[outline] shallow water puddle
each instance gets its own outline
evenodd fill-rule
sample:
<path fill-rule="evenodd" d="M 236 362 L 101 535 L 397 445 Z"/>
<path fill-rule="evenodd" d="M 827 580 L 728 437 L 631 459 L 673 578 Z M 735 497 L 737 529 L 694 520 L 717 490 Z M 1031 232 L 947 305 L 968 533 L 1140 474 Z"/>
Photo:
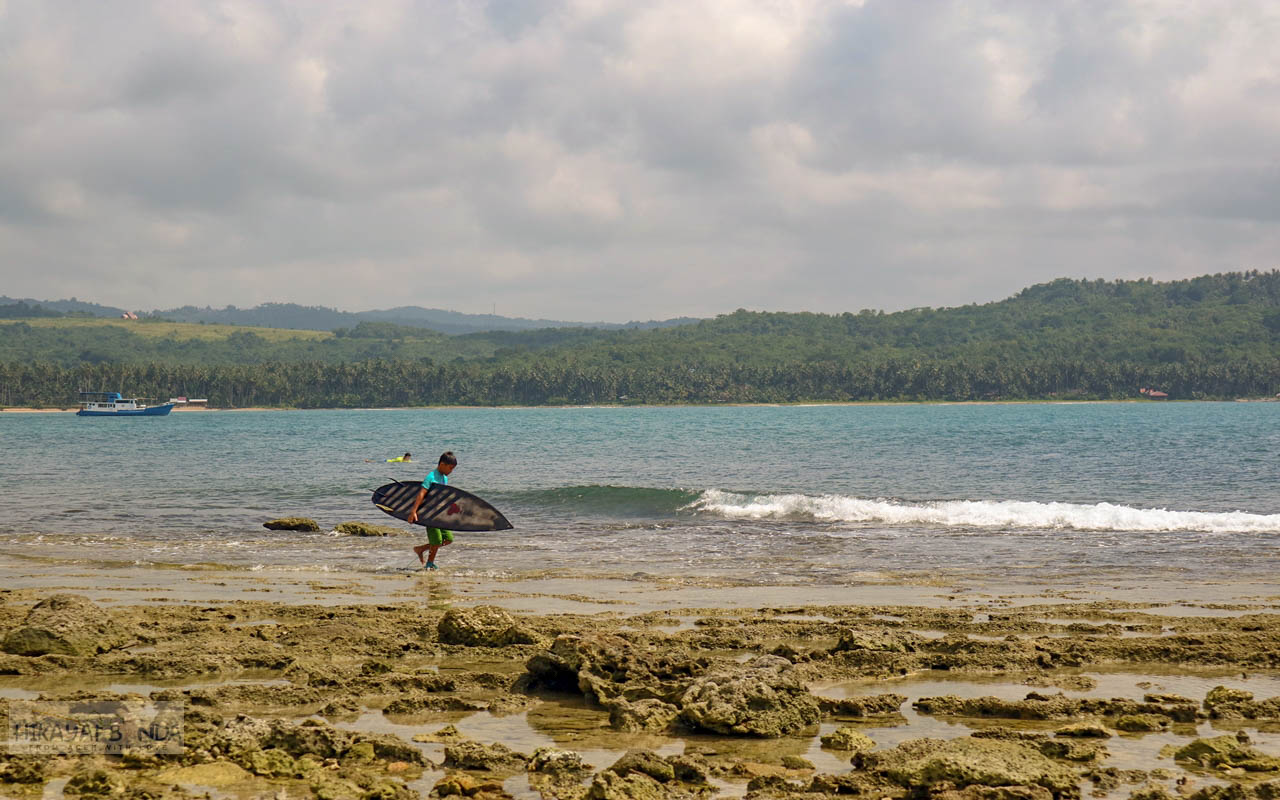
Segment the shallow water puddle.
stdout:
<path fill-rule="evenodd" d="M 940 639 L 949 635 L 953 635 L 957 632 L 938 629 L 905 629 L 906 632 L 912 633 L 927 639 Z M 972 640 L 987 641 L 1003 641 L 1007 638 L 1008 634 L 995 635 L 971 633 L 967 633 L 960 634 Z"/>
<path fill-rule="evenodd" d="M 557 697 L 534 707 L 523 716 L 529 727 L 547 740 L 549 745 L 578 752 L 585 761 L 597 769 L 608 767 L 630 749 L 650 749 L 663 755 L 674 755 L 684 752 L 684 744 L 677 739 L 661 735 L 623 732 L 609 727 L 607 712 L 589 705 L 584 698 L 561 698 Z"/>
<path fill-rule="evenodd" d="M 498 659 L 486 660 L 461 660 L 451 657 L 433 657 L 422 662 L 423 668 L 445 675 L 451 673 L 457 673 L 461 674 L 490 672 L 489 673 L 517 675 L 525 671 L 524 662 Z"/>
<path fill-rule="evenodd" d="M 33 690 L 17 687 L 0 687 L 0 698 L 14 700 L 34 700 L 38 698 L 39 692 Z"/>
<path fill-rule="evenodd" d="M 1045 638 L 1054 639 L 1073 639 L 1103 638 L 1122 639 L 1151 638 L 1166 638 L 1180 635 L 1179 631 L 1173 628 L 1165 627 L 1158 631 L 1152 630 L 1146 630 L 1126 629 L 1116 625 L 1112 625 L 1104 628 L 1086 629 L 1079 627 L 1070 630 L 1063 630 L 1023 633 L 1013 633 L 1015 637 L 1020 640 L 1032 641 Z"/>
<path fill-rule="evenodd" d="M 765 618 L 769 621 L 789 621 L 802 622 L 825 623 L 840 623 L 846 621 L 828 616 L 813 614 L 788 613 L 775 615 Z"/>
<path fill-rule="evenodd" d="M 887 724 L 885 720 L 870 718 L 864 720 L 843 721 L 830 725 L 830 730 L 847 725 L 856 728 L 876 742 L 877 750 L 891 749 L 904 741 L 921 738 L 951 739 L 967 736 L 975 731 L 993 726 L 984 720 L 971 720 L 959 721 L 954 718 L 933 717 L 919 714 L 909 707 L 910 700 L 900 711 L 905 722 Z M 837 751 L 824 751 L 844 758 L 842 772 L 850 768 L 848 754 L 842 754 Z M 813 740 L 814 749 L 820 750 L 820 736 Z M 823 723 L 822 734 L 828 733 L 828 723 Z"/>
<path fill-rule="evenodd" d="M 1167 693 L 1184 695 L 1199 704 L 1210 690 L 1220 685 L 1252 692 L 1258 700 L 1280 695 L 1280 672 L 1266 671 L 1243 673 L 1237 670 L 1173 668 L 1165 669 L 1155 664 L 1138 670 L 1093 668 L 1078 673 L 1094 679 L 1098 686 L 1084 695 L 1141 700 L 1146 693 Z"/>
<path fill-rule="evenodd" d="M 1275 614 L 1280 610 L 1275 606 L 1261 606 L 1238 609 L 1215 608 L 1203 606 L 1186 604 L 1167 604 L 1124 613 L 1137 614 L 1147 614 L 1160 616 L 1227 618 L 1239 617 L 1258 614 Z"/>
<path fill-rule="evenodd" d="M 1033 721 L 990 718 L 960 718 L 918 714 L 910 705 L 921 697 L 951 694 L 963 697 L 993 696 L 1009 700 L 1024 699 L 1029 692 L 1054 693 L 1061 691 L 1068 696 L 1142 699 L 1145 694 L 1154 692 L 1183 695 L 1199 703 L 1208 691 L 1220 685 L 1253 692 L 1259 700 L 1280 694 L 1280 672 L 1241 673 L 1237 671 L 1172 669 L 1154 666 L 1137 669 L 1058 671 L 1057 677 L 1081 676 L 1093 679 L 1097 685 L 1089 691 L 1034 687 L 1009 681 L 1007 677 L 959 676 L 929 673 L 885 680 L 872 680 L 810 686 L 814 694 L 836 698 L 895 692 L 909 698 L 899 709 L 907 724 L 888 726 L 874 719 L 822 724 L 823 735 L 842 725 L 852 725 L 875 741 L 878 749 L 889 749 L 906 740 L 924 737 L 952 739 L 985 729 L 1004 728 L 1048 733 L 1070 722 L 1066 720 Z M 1150 770 L 1159 767 L 1185 771 L 1161 750 L 1169 745 L 1182 746 L 1196 738 L 1218 736 L 1244 730 L 1259 751 L 1280 756 L 1280 724 L 1245 720 L 1209 720 L 1193 726 L 1175 726 L 1174 730 L 1145 733 L 1118 733 L 1104 743 L 1109 755 L 1099 763 L 1113 768 Z M 822 770 L 849 769 L 846 755 L 822 750 L 818 738 L 804 755 Z M 1222 782 L 1215 778 L 1195 773 L 1194 780 L 1203 783 Z M 1110 794 L 1124 797 L 1133 789 L 1124 785 Z M 1085 786 L 1091 795 L 1094 787 Z"/>
<path fill-rule="evenodd" d="M 154 691 L 173 690 L 204 689 L 243 684 L 273 686 L 291 685 L 290 681 L 278 677 L 278 671 L 255 670 L 239 672 L 211 680 L 193 681 L 189 678 L 157 680 L 153 683 L 112 683 L 119 676 L 103 675 L 86 675 L 74 677 L 21 676 L 0 678 L 0 697 L 21 700 L 35 699 L 41 694 L 60 694 L 78 691 L 97 691 L 148 696 Z"/>
<path fill-rule="evenodd" d="M 829 684 L 812 684 L 809 689 L 815 694 L 838 699 L 863 695 L 891 692 L 905 695 L 909 698 L 902 708 L 903 713 L 909 710 L 910 702 L 920 697 L 952 694 L 962 697 L 978 697 L 990 695 L 1009 700 L 1023 699 L 1028 692 L 1046 690 L 1019 683 L 1014 683 L 1004 676 L 976 676 L 972 675 L 954 676 L 942 671 L 935 673 L 926 673 L 896 678 L 852 681 Z"/>
<path fill-rule="evenodd" d="M 574 699 L 556 699 L 538 705 L 528 711 L 504 716 L 495 716 L 486 711 L 452 714 L 433 713 L 419 718 L 397 715 L 390 718 L 379 711 L 366 711 L 356 719 L 336 722 L 335 726 L 343 729 L 368 733 L 393 733 L 408 741 L 418 734 L 433 732 L 451 723 L 463 737 L 484 743 L 500 742 L 514 750 L 529 755 L 541 746 L 576 750 L 585 761 L 598 769 L 609 766 L 628 749 L 643 747 L 668 755 L 683 752 L 683 747 L 667 737 L 619 732 L 609 728 L 607 712 L 587 706 L 585 701 Z M 415 746 L 434 761 L 440 762 L 444 755 L 445 744 L 414 742 Z"/>
<path fill-rule="evenodd" d="M 414 742 L 412 736 L 433 731 L 447 724 L 457 724 L 460 720 L 459 715 L 451 714 L 434 714 L 432 723 L 406 723 L 394 721 L 377 710 L 366 710 L 353 720 L 324 720 L 318 717 L 314 718 L 330 724 L 339 729 L 363 733 L 378 734 L 394 734 L 418 750 L 433 763 L 438 764 L 444 759 L 444 744 L 431 742 Z"/>
<path fill-rule="evenodd" d="M 1038 618 L 1032 622 L 1062 627 L 1069 629 L 1040 632 L 1018 633 L 1019 638 L 1032 639 L 1041 637 L 1066 638 L 1081 636 L 1095 636 L 1121 638 L 1158 638 L 1178 635 L 1178 629 L 1165 625 L 1160 625 L 1157 631 L 1155 623 L 1120 622 L 1103 620 L 1094 620 Z"/>
<path fill-rule="evenodd" d="M 698 627 L 696 621 L 698 617 L 689 616 L 685 617 L 678 617 L 664 618 L 658 621 L 641 620 L 631 621 L 618 626 L 618 630 L 623 631 L 676 633 L 694 629 Z"/>
<path fill-rule="evenodd" d="M 239 783 L 223 786 L 175 781 L 174 785 L 180 786 L 194 795 L 205 797 L 209 800 L 256 800 L 265 796 L 275 799 L 286 800 L 290 798 L 305 798 L 313 796 L 309 788 L 303 789 L 295 788 L 290 792 L 289 787 L 273 784 L 262 778 L 254 777 Z M 64 798 L 63 793 L 51 793 L 47 786 L 43 798 Z"/>
<path fill-rule="evenodd" d="M 654 623 L 650 627 L 670 632 L 676 632 L 695 629 L 696 625 L 696 617 L 681 617 Z"/>
<path fill-rule="evenodd" d="M 710 777 L 707 782 L 716 789 L 713 797 L 717 800 L 735 800 L 746 797 L 746 783 L 733 783 L 714 777 Z"/>
<path fill-rule="evenodd" d="M 447 720 L 439 713 L 419 722 L 403 717 L 390 719 L 375 710 L 364 713 L 358 719 L 335 723 L 339 728 L 369 733 L 393 733 L 408 741 L 416 734 L 432 732 L 452 723 L 463 736 L 484 743 L 500 742 L 527 755 L 544 746 L 575 751 L 596 771 L 608 768 L 631 749 L 649 749 L 663 756 L 696 753 L 715 758 L 777 764 L 785 754 L 808 758 L 819 771 L 845 772 L 851 768 L 848 755 L 821 749 L 817 735 L 804 735 L 771 739 L 757 739 L 695 734 L 671 736 L 617 731 L 609 727 L 607 712 L 589 705 L 584 699 L 573 697 L 555 697 L 523 713 L 497 717 L 485 712 L 475 712 Z M 899 739 L 938 734 L 944 729 L 953 730 L 946 737 L 968 734 L 969 729 L 961 725 L 939 722 L 920 717 L 920 725 L 913 731 L 904 726 Z M 504 788 L 516 798 L 540 796 L 530 787 L 527 776 L 517 775 L 504 781 Z M 721 790 L 720 797 L 742 797 L 745 793 L 746 778 L 739 781 L 713 780 Z M 414 743 L 426 757 L 438 764 L 444 759 L 444 743 Z M 831 724 L 820 729 L 823 734 L 837 727 Z"/>
<path fill-rule="evenodd" d="M 1164 627 L 1158 632 L 1153 631 L 1127 630 L 1122 631 L 1117 634 L 1107 634 L 1121 638 L 1160 638 L 1171 637 L 1179 635 L 1179 631 L 1170 627 Z"/>
<path fill-rule="evenodd" d="M 1114 669 L 1060 670 L 1053 674 L 1057 677 L 1084 676 L 1096 682 L 1096 687 L 1087 691 L 1053 687 L 1039 687 L 1012 681 L 1006 676 L 952 675 L 943 671 L 923 673 L 896 678 L 852 681 L 832 684 L 815 684 L 810 687 L 815 694 L 836 698 L 892 692 L 908 695 L 910 701 L 920 697 L 952 694 L 962 697 L 993 696 L 1008 700 L 1024 699 L 1028 692 L 1053 693 L 1061 691 L 1068 695 L 1142 700 L 1144 695 L 1151 692 L 1179 694 L 1199 703 L 1210 690 L 1219 685 L 1250 691 L 1260 700 L 1280 695 L 1280 671 L 1265 671 L 1242 673 L 1238 670 L 1174 668 L 1163 668 L 1159 665 L 1149 665 L 1135 669 L 1119 667 Z"/>
<path fill-rule="evenodd" d="M 339 728 L 367 733 L 392 733 L 411 743 L 435 764 L 443 763 L 446 744 L 411 741 L 414 735 L 433 732 L 451 723 L 463 737 L 487 744 L 500 742 L 513 750 L 529 755 L 542 746 L 575 751 L 597 771 L 612 765 L 630 749 L 645 748 L 664 756 L 676 755 L 685 751 L 685 742 L 668 737 L 618 732 L 608 727 L 608 714 L 576 698 L 556 699 L 542 703 L 527 712 L 497 717 L 484 711 L 461 715 L 449 721 L 443 718 L 447 715 L 433 714 L 429 721 L 409 722 L 407 717 L 390 718 L 377 711 L 368 711 L 355 720 L 334 723 Z M 531 786 L 527 775 L 518 774 L 504 780 L 504 789 L 518 799 L 542 797 Z M 434 769 L 410 785 L 424 796 L 446 772 Z"/>
<path fill-rule="evenodd" d="M 1078 626 L 1082 628 L 1099 627 L 1119 627 L 1129 624 L 1136 624 L 1131 621 L 1122 621 L 1111 618 L 1085 617 L 1064 617 L 1060 618 L 1050 617 L 1037 617 L 1028 621 L 1043 625 L 1066 626 Z"/>

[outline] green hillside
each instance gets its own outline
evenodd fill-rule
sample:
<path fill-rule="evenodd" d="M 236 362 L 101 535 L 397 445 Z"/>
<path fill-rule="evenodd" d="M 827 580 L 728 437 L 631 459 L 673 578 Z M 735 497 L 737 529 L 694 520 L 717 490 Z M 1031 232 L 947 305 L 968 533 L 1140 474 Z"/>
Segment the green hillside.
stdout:
<path fill-rule="evenodd" d="M 1064 279 L 1031 287 L 1004 301 L 945 309 L 917 309 L 888 314 L 871 311 L 836 315 L 742 311 L 687 326 L 562 343 L 558 349 L 590 363 L 639 363 L 667 360 L 713 364 L 816 362 L 847 362 L 895 357 L 1044 359 L 1079 358 L 1158 364 L 1200 359 L 1229 360 L 1280 356 L 1280 272 L 1224 274 L 1168 283 L 1147 281 L 1076 281 Z"/>
<path fill-rule="evenodd" d="M 172 322 L 151 318 L 131 320 L 76 317 L 44 317 L 0 322 L 0 362 L 49 362 L 68 367 L 83 363 L 219 365 L 307 362 L 335 364 L 380 358 L 413 360 L 457 356 L 462 350 L 469 356 L 490 355 L 494 349 L 482 342 L 464 343 L 459 350 L 448 335 L 421 328 L 409 328 L 382 323 L 360 323 L 353 329 L 340 329 L 334 332 Z"/>
<path fill-rule="evenodd" d="M 65 405 L 78 388 L 110 388 L 155 395 L 178 392 L 209 397 L 214 405 L 352 406 L 636 402 L 776 402 L 870 400 L 942 400 L 1133 397 L 1140 386 L 1155 386 L 1178 399 L 1270 395 L 1280 391 L 1280 271 L 1219 274 L 1175 282 L 1059 280 L 1029 288 L 1003 301 L 953 308 L 835 314 L 737 312 L 687 325 L 647 330 L 574 328 L 484 332 L 452 336 L 388 322 L 368 322 L 331 332 L 141 321 L 35 317 L 0 324 L 0 404 Z"/>

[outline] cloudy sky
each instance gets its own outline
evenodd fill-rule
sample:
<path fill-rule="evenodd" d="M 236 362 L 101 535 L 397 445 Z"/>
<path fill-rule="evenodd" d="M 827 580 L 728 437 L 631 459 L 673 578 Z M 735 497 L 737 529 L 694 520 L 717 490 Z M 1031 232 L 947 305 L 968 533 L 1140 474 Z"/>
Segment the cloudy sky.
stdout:
<path fill-rule="evenodd" d="M 0 0 L 0 295 L 86 299 L 133 308 L 295 302 L 357 310 L 410 304 L 516 316 L 617 320 L 713 315 L 738 308 L 837 311 L 985 302 L 1053 277 L 1177 277 L 1280 264 L 1280 3 L 1254 2 L 812 0 L 533 0 L 232 2 Z"/>

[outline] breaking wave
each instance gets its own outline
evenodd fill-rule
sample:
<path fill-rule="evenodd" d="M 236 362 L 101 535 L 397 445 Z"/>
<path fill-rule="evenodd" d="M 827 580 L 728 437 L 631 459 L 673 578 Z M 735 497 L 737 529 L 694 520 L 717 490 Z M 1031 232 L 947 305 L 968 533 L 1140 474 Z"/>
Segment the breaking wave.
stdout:
<path fill-rule="evenodd" d="M 1226 512 L 1182 511 L 1138 508 L 1108 503 L 1086 504 L 1022 501 L 941 501 L 913 503 L 835 495 L 775 494 L 741 494 L 712 489 L 704 491 L 686 508 L 699 513 L 734 519 L 867 523 L 880 523 L 895 526 L 932 526 L 992 529 L 1068 529 L 1090 531 L 1180 531 L 1223 533 L 1280 533 L 1280 514 L 1264 515 L 1238 511 Z"/>
<path fill-rule="evenodd" d="M 692 490 L 590 485 L 509 493 L 500 499 L 530 510 L 551 511 L 557 514 L 652 520 L 677 517 L 712 517 L 720 519 L 865 524 L 910 527 L 1141 532 L 1280 533 L 1280 514 L 1258 514 L 1241 511 L 1217 512 L 1143 508 L 1103 502 L 1094 504 L 1008 500 L 947 500 L 914 502 L 882 498 L 862 498 L 839 494 L 761 493 L 735 492 L 716 489 Z"/>

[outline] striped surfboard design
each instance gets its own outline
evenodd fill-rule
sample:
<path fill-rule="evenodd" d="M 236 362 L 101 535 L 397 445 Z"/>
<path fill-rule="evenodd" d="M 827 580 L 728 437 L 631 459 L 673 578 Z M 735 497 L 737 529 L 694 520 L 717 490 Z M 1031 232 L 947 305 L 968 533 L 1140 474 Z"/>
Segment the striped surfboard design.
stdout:
<path fill-rule="evenodd" d="M 499 511 L 486 501 L 465 491 L 442 484 L 432 484 L 418 511 L 417 525 L 455 531 L 496 531 L 513 529 L 513 525 Z M 372 501 L 381 511 L 401 520 L 406 520 L 411 506 L 421 486 L 419 481 L 402 481 L 384 485 L 373 490 Z"/>

